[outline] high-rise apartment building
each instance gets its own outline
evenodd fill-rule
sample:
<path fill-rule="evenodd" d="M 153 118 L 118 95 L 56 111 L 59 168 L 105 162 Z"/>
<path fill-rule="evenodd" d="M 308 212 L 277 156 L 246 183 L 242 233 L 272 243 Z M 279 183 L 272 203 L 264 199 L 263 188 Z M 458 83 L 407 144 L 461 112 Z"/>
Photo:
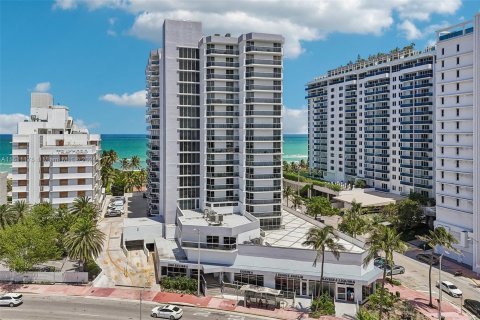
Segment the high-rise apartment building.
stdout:
<path fill-rule="evenodd" d="M 460 241 L 457 247 L 461 252 L 461 256 L 449 251 L 446 255 L 472 266 L 474 270 L 480 271 L 480 167 L 480 36 L 480 14 L 476 14 L 474 20 L 437 31 L 435 86 L 436 90 L 436 226 L 443 226 Z"/>
<path fill-rule="evenodd" d="M 172 237 L 178 209 L 183 210 L 211 209 L 219 213 L 249 213 L 258 218 L 262 227 L 268 229 L 281 226 L 281 204 L 282 182 L 281 174 L 282 140 L 282 52 L 283 36 L 258 33 L 249 33 L 236 37 L 215 35 L 203 37 L 201 23 L 196 22 L 165 20 L 162 48 L 151 51 L 146 70 L 147 85 L 148 156 L 149 184 L 148 189 L 149 213 L 162 215 L 166 225 L 167 237 Z"/>
<path fill-rule="evenodd" d="M 416 51 L 411 47 L 400 49 L 395 49 L 386 54 L 379 54 L 332 70 L 308 83 L 306 87 L 308 107 L 309 137 L 309 166 L 314 174 L 326 180 L 348 182 L 359 179 L 365 180 L 367 185 L 381 191 L 403 194 L 408 194 L 413 191 L 434 197 L 433 175 L 434 171 L 433 100 L 434 52 L 432 47 L 422 52 Z"/>
<path fill-rule="evenodd" d="M 13 202 L 23 200 L 31 204 L 43 202 L 50 202 L 55 207 L 62 205 L 70 205 L 76 197 L 86 196 L 96 203 L 101 202 L 102 196 L 100 170 L 100 135 L 90 134 L 87 129 L 83 129 L 74 124 L 73 118 L 69 116 L 69 111 L 67 107 L 54 105 L 52 95 L 45 93 L 31 93 L 31 114 L 29 119 L 18 123 L 18 130 L 12 139 L 12 178 L 13 182 L 12 197 Z"/>

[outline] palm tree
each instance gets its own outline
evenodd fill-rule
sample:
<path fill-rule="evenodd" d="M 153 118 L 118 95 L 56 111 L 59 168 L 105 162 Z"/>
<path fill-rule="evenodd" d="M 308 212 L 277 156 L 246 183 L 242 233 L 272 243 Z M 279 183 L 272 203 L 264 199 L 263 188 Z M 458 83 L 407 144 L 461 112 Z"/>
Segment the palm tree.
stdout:
<path fill-rule="evenodd" d="M 136 169 L 140 169 L 140 158 L 137 156 L 133 156 L 130 161 L 131 168 Z"/>
<path fill-rule="evenodd" d="M 383 253 L 385 257 L 385 262 L 393 267 L 393 251 L 402 252 L 406 251 L 406 246 L 400 238 L 401 234 L 397 233 L 394 229 L 381 225 L 376 229 L 374 230 L 367 241 L 368 253 L 363 262 L 364 266 L 368 265 L 373 259 L 381 253 Z M 385 291 L 386 268 L 383 268 L 382 288 L 380 294 L 380 300 L 383 304 Z M 382 320 L 383 306 L 380 306 L 379 313 L 379 320 Z"/>
<path fill-rule="evenodd" d="M 138 190 L 136 191 L 140 191 L 143 186 L 146 182 L 147 176 L 147 171 L 144 169 L 139 170 L 141 171 L 136 172 L 135 179 L 135 188 Z"/>
<path fill-rule="evenodd" d="M 284 160 L 283 163 L 283 171 L 285 172 L 290 171 L 291 168 L 289 162 Z"/>
<path fill-rule="evenodd" d="M 17 222 L 23 220 L 23 219 L 28 212 L 29 210 L 29 206 L 27 202 L 23 200 L 19 200 L 21 201 L 16 201 L 11 208 L 11 212 L 13 212 L 16 216 L 15 218 Z"/>
<path fill-rule="evenodd" d="M 135 172 L 131 171 L 123 171 L 125 172 L 121 172 L 122 176 L 122 179 L 124 183 L 124 193 L 129 192 L 133 189 L 133 187 L 137 185 L 136 181 L 136 177 Z"/>
<path fill-rule="evenodd" d="M 105 238 L 105 234 L 97 228 L 96 222 L 90 219 L 84 218 L 79 218 L 67 234 L 64 240 L 64 244 L 70 258 L 78 260 L 82 263 L 84 272 L 86 269 L 86 263 L 90 260 L 98 257 L 102 249 Z"/>
<path fill-rule="evenodd" d="M 327 250 L 331 252 L 338 261 L 340 255 L 340 251 L 345 250 L 344 246 L 337 242 L 338 238 L 333 232 L 334 228 L 331 226 L 326 226 L 322 228 L 313 227 L 308 231 L 306 239 L 301 245 L 311 247 L 316 251 L 316 256 L 313 262 L 313 266 L 315 267 L 321 255 L 321 266 L 320 289 L 317 294 L 319 298 L 322 292 L 323 286 L 323 281 L 325 250 Z"/>
<path fill-rule="evenodd" d="M 80 216 L 86 215 L 89 210 L 90 210 L 89 206 L 92 204 L 90 198 L 86 196 L 82 196 L 74 199 L 73 204 L 71 209 L 71 213 L 75 215 Z"/>
<path fill-rule="evenodd" d="M 339 230 L 346 233 L 355 238 L 358 234 L 362 234 L 366 232 L 369 226 L 368 222 L 365 218 L 361 216 L 365 211 L 361 203 L 357 203 L 355 200 L 351 204 L 351 208 L 347 211 L 342 220 L 339 226 Z"/>
<path fill-rule="evenodd" d="M 4 229 L 12 222 L 12 213 L 9 206 L 7 204 L 3 204 L 1 205 L 0 206 L 0 226 L 3 230 Z"/>
<path fill-rule="evenodd" d="M 283 189 L 283 197 L 286 198 L 287 204 L 288 207 L 289 205 L 289 199 L 294 195 L 294 191 L 292 187 L 291 186 L 287 186 L 287 187 Z"/>
<path fill-rule="evenodd" d="M 294 205 L 295 209 L 296 209 L 303 204 L 303 201 L 302 197 L 297 194 L 295 194 L 293 195 L 292 204 Z"/>
<path fill-rule="evenodd" d="M 456 249 L 453 245 L 458 243 L 458 240 L 452 235 L 443 227 L 438 227 L 433 230 L 434 231 L 430 230 L 428 235 L 422 236 L 417 236 L 417 238 L 421 240 L 426 242 L 432 249 L 430 254 L 429 269 L 429 306 L 433 307 L 432 299 L 431 280 L 431 275 L 433 260 L 434 253 L 432 248 L 439 246 L 452 251 L 456 253 L 460 253 L 460 251 Z"/>
<path fill-rule="evenodd" d="M 121 161 L 121 169 L 125 171 L 130 170 L 131 168 L 131 163 L 129 159 L 127 158 L 122 158 Z"/>

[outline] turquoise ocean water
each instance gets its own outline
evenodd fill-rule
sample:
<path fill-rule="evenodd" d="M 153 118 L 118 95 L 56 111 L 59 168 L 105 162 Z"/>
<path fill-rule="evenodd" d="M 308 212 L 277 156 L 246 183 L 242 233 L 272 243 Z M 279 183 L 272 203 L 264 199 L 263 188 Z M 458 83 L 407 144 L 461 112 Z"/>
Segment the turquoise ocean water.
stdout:
<path fill-rule="evenodd" d="M 139 134 L 102 134 L 102 150 L 107 150 L 114 149 L 120 158 L 130 158 L 135 155 L 139 156 L 143 165 L 145 166 L 146 156 L 146 146 L 147 140 L 145 135 Z M 284 150 L 283 159 L 287 161 L 299 161 L 302 159 L 307 160 L 308 146 L 308 138 L 306 134 L 285 134 L 284 137 L 283 152 Z M 0 134 L 0 171 L 11 171 L 11 135 Z"/>

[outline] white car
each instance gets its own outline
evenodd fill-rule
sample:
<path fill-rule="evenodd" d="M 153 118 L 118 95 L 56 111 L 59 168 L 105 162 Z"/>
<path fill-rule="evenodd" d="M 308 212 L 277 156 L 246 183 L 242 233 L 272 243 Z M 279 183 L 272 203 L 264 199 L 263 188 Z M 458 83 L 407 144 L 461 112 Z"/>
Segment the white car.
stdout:
<path fill-rule="evenodd" d="M 183 310 L 180 308 L 174 305 L 161 305 L 152 309 L 151 314 L 152 317 L 157 318 L 163 318 L 173 320 L 180 319 L 183 315 Z"/>
<path fill-rule="evenodd" d="M 459 289 L 452 283 L 448 281 L 442 281 L 442 284 L 441 289 L 453 297 L 461 297 L 462 295 L 462 291 Z M 439 287 L 438 281 L 436 286 Z"/>
<path fill-rule="evenodd" d="M 125 202 L 125 197 L 121 196 L 116 196 L 110 199 L 112 200 L 109 200 L 113 202 L 114 200 L 115 202 L 117 201 L 121 202 L 122 206 Z"/>
<path fill-rule="evenodd" d="M 1 296 L 0 297 L 0 306 L 7 306 L 12 307 L 17 306 L 23 303 L 23 298 L 22 294 L 14 293 L 7 293 Z"/>
<path fill-rule="evenodd" d="M 124 206 L 124 202 L 121 200 L 114 200 L 115 201 L 111 201 L 109 204 L 109 206 L 113 206 L 122 207 Z"/>

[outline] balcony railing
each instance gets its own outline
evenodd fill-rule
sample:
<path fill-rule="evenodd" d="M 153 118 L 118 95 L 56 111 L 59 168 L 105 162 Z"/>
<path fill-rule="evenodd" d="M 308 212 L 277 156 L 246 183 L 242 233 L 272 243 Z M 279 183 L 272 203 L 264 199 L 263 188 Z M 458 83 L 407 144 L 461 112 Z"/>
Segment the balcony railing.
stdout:
<path fill-rule="evenodd" d="M 282 78 L 282 73 L 278 73 L 262 72 L 246 72 L 246 78 L 256 77 L 261 78 Z"/>
<path fill-rule="evenodd" d="M 238 177 L 239 175 L 239 173 L 237 172 L 207 172 L 206 176 L 209 177 Z"/>
<path fill-rule="evenodd" d="M 237 111 L 207 111 L 207 116 L 222 116 L 228 117 L 239 116 L 239 112 Z"/>
<path fill-rule="evenodd" d="M 252 129 L 259 128 L 270 128 L 279 129 L 281 128 L 281 124 L 280 123 L 276 124 L 262 124 L 246 123 L 245 126 L 247 128 L 254 128 Z"/>
<path fill-rule="evenodd" d="M 226 184 L 224 185 L 207 185 L 206 188 L 208 190 L 223 190 L 238 189 L 239 187 L 239 185 L 237 184 Z"/>
<path fill-rule="evenodd" d="M 282 153 L 281 150 L 281 148 L 263 149 L 258 149 L 252 148 L 254 149 L 247 149 L 245 150 L 247 154 L 278 154 Z"/>
<path fill-rule="evenodd" d="M 239 124 L 237 123 L 208 123 L 210 124 L 206 124 L 206 128 L 211 129 L 211 128 L 224 129 L 230 129 L 239 128 Z"/>
<path fill-rule="evenodd" d="M 268 186 L 264 187 L 258 186 L 247 186 L 246 189 L 246 191 L 251 192 L 262 192 L 277 191 L 281 191 L 281 186 Z"/>
<path fill-rule="evenodd" d="M 239 67 L 239 63 L 237 62 L 229 62 L 211 61 L 207 61 L 207 62 L 206 66 L 209 67 L 213 66 L 228 67 L 237 68 Z"/>
<path fill-rule="evenodd" d="M 282 98 L 258 98 L 255 97 L 251 98 L 246 98 L 246 103 L 281 103 Z"/>
<path fill-rule="evenodd" d="M 206 89 L 207 92 L 215 91 L 224 92 L 239 92 L 239 88 L 238 87 L 226 86 L 207 86 Z"/>
<path fill-rule="evenodd" d="M 239 104 L 239 100 L 237 99 L 207 99 L 206 103 L 209 104 Z"/>
<path fill-rule="evenodd" d="M 237 74 L 224 74 L 210 73 L 206 75 L 207 80 L 208 79 L 224 79 L 237 80 L 239 79 L 239 75 Z"/>
<path fill-rule="evenodd" d="M 238 147 L 236 148 L 207 148 L 207 153 L 232 153 L 239 152 L 239 148 Z"/>
<path fill-rule="evenodd" d="M 230 251 L 238 249 L 236 244 L 227 244 L 209 243 L 199 242 L 201 243 L 196 242 L 184 241 L 182 241 L 182 247 L 189 248 L 198 248 L 202 249 L 221 250 Z"/>
<path fill-rule="evenodd" d="M 282 140 L 282 136 L 278 135 L 279 136 L 246 136 L 245 139 L 247 141 L 280 141 Z"/>
<path fill-rule="evenodd" d="M 238 50 L 224 49 L 220 49 L 212 48 L 206 50 L 206 54 L 217 54 L 234 55 L 238 55 L 239 53 L 239 51 Z"/>
<path fill-rule="evenodd" d="M 282 165 L 281 161 L 246 161 L 245 165 L 248 166 L 270 166 L 268 167 L 278 166 Z"/>
<path fill-rule="evenodd" d="M 239 160 L 207 160 L 206 163 L 208 165 L 237 165 L 239 164 Z"/>
<path fill-rule="evenodd" d="M 259 204 L 276 204 L 281 203 L 281 199 L 248 199 L 246 200 L 247 204 L 254 204 L 252 205 Z"/>
<path fill-rule="evenodd" d="M 282 64 L 281 60 L 277 60 L 261 59 L 248 59 L 245 61 L 246 65 L 258 64 L 265 65 L 274 65 L 279 66 Z"/>
<path fill-rule="evenodd" d="M 259 179 L 276 179 L 281 178 L 281 174 L 246 174 L 246 179 L 250 179 L 254 180 Z"/>
<path fill-rule="evenodd" d="M 232 197 L 207 197 L 207 202 L 226 202 L 239 201 L 239 200 L 238 196 L 234 196 Z"/>
<path fill-rule="evenodd" d="M 275 91 L 281 91 L 282 89 L 282 87 L 278 85 L 277 86 L 259 85 L 246 85 L 246 90 L 258 90 Z"/>
<path fill-rule="evenodd" d="M 207 141 L 238 141 L 239 139 L 239 137 L 237 136 L 233 136 L 227 135 L 223 136 L 215 135 L 209 135 L 211 136 L 207 136 Z"/>
<path fill-rule="evenodd" d="M 247 110 L 245 113 L 246 116 L 282 116 L 281 111 L 272 111 L 254 110 Z"/>
<path fill-rule="evenodd" d="M 282 52 L 282 48 L 280 47 L 274 47 L 256 46 L 247 46 L 245 49 L 246 52 L 255 52 L 253 51 L 260 52 L 267 52 L 280 53 Z"/>

